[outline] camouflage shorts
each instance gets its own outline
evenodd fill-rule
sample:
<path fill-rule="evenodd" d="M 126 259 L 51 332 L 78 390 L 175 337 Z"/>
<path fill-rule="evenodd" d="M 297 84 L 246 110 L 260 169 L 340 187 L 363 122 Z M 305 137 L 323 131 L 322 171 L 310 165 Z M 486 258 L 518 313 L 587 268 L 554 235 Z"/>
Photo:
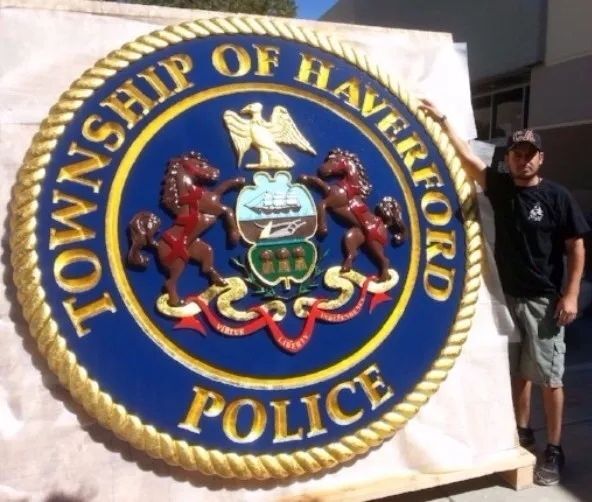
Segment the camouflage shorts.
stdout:
<path fill-rule="evenodd" d="M 516 298 L 506 295 L 507 305 L 521 335 L 521 343 L 510 344 L 510 366 L 512 374 L 531 381 L 536 384 L 551 387 L 561 387 L 564 370 L 564 363 L 566 346 L 564 339 L 564 328 L 557 325 L 554 315 L 557 297 Z"/>

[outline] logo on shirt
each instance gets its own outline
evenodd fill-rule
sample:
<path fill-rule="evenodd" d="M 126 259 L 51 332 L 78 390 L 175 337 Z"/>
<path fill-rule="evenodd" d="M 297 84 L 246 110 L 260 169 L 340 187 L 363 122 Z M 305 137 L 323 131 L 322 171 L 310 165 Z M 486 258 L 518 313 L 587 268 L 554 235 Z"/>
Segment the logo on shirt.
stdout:
<path fill-rule="evenodd" d="M 542 221 L 544 215 L 543 210 L 539 202 L 536 202 L 534 206 L 530 209 L 528 217 L 529 222 L 530 221 L 538 222 Z"/>
<path fill-rule="evenodd" d="M 445 147 L 439 126 L 419 113 L 415 102 L 361 54 L 319 34 L 311 35 L 284 21 L 230 18 L 192 22 L 150 35 L 101 61 L 67 92 L 42 127 L 21 170 L 13 208 L 13 240 L 26 244 L 13 249 L 12 258 L 25 314 L 54 371 L 88 411 L 122 438 L 171 464 L 225 477 L 262 478 L 309 474 L 348 460 L 396 433 L 439 386 L 466 337 L 474 307 L 480 269 L 480 232 L 468 182 Z"/>

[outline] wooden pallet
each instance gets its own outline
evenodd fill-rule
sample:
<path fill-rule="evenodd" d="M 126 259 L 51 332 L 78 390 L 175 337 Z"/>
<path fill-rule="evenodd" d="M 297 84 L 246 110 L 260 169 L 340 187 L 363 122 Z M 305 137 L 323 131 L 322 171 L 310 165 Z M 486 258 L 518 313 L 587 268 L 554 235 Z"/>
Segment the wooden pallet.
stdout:
<path fill-rule="evenodd" d="M 512 450 L 501 452 L 483 463 L 464 470 L 433 473 L 423 473 L 417 472 L 398 474 L 380 478 L 368 478 L 364 484 L 342 484 L 336 488 L 307 489 L 301 493 L 281 498 L 282 502 L 332 502 L 358 502 L 378 499 L 394 495 L 451 484 L 457 482 L 481 477 L 496 473 L 515 490 L 521 490 L 533 485 L 533 471 L 536 457 L 523 448 L 518 447 Z"/>

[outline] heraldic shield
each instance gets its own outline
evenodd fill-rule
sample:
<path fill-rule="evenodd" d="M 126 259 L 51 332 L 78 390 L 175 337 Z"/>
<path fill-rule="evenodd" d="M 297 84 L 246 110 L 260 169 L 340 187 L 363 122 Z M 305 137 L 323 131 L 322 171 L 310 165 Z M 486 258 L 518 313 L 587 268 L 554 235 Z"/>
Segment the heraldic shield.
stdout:
<path fill-rule="evenodd" d="M 86 73 L 61 98 L 35 138 L 20 173 L 12 203 L 11 242 L 15 279 L 26 318 L 52 368 L 86 410 L 120 437 L 168 463 L 220 476 L 259 479 L 310 474 L 349 460 L 396 433 L 438 387 L 456 358 L 469 329 L 480 271 L 479 231 L 472 189 L 444 132 L 418 108 L 418 101 L 358 51 L 326 36 L 283 21 L 248 16 L 190 22 L 148 35 L 109 55 Z"/>
<path fill-rule="evenodd" d="M 248 261 L 250 268 L 262 284 L 273 286 L 282 283 L 287 291 L 293 283 L 302 283 L 312 275 L 317 261 L 317 247 L 309 240 L 315 235 L 317 227 L 317 215 L 313 197 L 305 186 L 291 183 L 291 175 L 286 171 L 275 172 L 273 178 L 264 172 L 256 173 L 253 178 L 255 185 L 244 187 L 239 194 L 237 202 L 237 219 L 239 230 L 246 242 L 253 244 L 248 253 Z"/>

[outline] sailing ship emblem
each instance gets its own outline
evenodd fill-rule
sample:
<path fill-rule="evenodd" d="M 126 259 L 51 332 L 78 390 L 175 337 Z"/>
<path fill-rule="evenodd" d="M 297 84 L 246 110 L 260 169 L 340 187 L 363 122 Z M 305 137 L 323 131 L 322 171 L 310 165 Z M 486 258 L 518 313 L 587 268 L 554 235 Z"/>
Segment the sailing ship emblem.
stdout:
<path fill-rule="evenodd" d="M 253 244 L 248 253 L 249 268 L 263 284 L 274 286 L 282 282 L 287 290 L 294 283 L 301 283 L 308 279 L 314 270 L 317 260 L 317 248 L 309 239 L 315 235 L 317 227 L 317 216 L 315 204 L 311 194 L 304 185 L 292 183 L 291 175 L 285 171 L 279 171 L 274 176 L 262 171 L 256 173 L 253 178 L 254 185 L 245 186 L 238 196 L 236 210 L 239 231 L 247 243 Z"/>
<path fill-rule="evenodd" d="M 268 191 L 258 196 L 252 201 L 246 204 L 247 207 L 258 214 L 274 215 L 292 212 L 298 212 L 302 207 L 299 201 L 298 197 L 293 188 L 292 188 L 285 192 L 273 193 Z"/>

